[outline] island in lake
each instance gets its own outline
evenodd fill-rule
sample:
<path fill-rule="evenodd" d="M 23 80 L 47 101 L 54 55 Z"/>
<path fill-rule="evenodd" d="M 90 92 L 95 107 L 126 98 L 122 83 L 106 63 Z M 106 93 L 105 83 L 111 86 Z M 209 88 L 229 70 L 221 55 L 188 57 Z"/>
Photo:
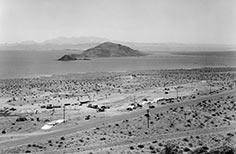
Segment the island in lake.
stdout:
<path fill-rule="evenodd" d="M 63 61 L 80 60 L 90 60 L 89 58 L 109 57 L 130 57 L 145 56 L 146 54 L 137 50 L 135 50 L 129 47 L 114 43 L 110 42 L 105 42 L 93 48 L 88 49 L 83 52 L 80 54 L 71 54 L 65 55 L 58 59 L 59 61 Z"/>

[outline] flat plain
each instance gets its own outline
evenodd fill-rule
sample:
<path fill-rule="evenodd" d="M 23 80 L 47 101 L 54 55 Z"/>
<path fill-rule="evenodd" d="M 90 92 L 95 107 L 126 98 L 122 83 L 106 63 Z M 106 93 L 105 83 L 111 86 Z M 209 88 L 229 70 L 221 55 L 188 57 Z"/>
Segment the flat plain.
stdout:
<path fill-rule="evenodd" d="M 14 153 L 162 153 L 167 149 L 173 149 L 179 153 L 189 153 L 198 150 L 213 151 L 217 148 L 228 148 L 236 146 L 236 116 L 235 68 L 222 67 L 218 68 L 180 69 L 147 70 L 145 71 L 107 72 L 77 74 L 55 75 L 45 77 L 6 79 L 0 81 L 1 90 L 0 93 L 1 104 L 0 121 L 0 145 L 1 153 L 5 154 Z M 58 119 L 66 120 L 61 123 L 54 123 Z M 46 125 L 50 125 L 49 129 L 41 129 Z"/>

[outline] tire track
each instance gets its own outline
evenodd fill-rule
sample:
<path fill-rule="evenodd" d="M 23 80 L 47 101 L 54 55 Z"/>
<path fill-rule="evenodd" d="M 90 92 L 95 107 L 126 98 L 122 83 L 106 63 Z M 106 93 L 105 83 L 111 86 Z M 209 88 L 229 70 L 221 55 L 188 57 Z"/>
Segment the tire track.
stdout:
<path fill-rule="evenodd" d="M 48 132 L 44 134 L 36 135 L 29 135 L 28 137 L 19 139 L 2 142 L 0 144 L 0 149 L 3 149 L 22 145 L 30 143 L 37 142 L 51 138 L 52 138 L 65 135 L 74 133 L 80 131 L 86 130 L 99 126 L 103 124 L 113 123 L 127 119 L 133 118 L 135 117 L 144 115 L 146 113 L 146 109 L 142 109 L 134 111 L 127 113 L 125 113 L 121 115 L 118 115 L 101 119 L 95 119 L 88 121 L 82 122 L 77 126 L 66 129 L 59 130 L 51 132 Z M 159 113 L 167 110 L 170 108 L 188 105 L 194 104 L 198 102 L 202 101 L 206 99 L 210 99 L 220 97 L 227 95 L 236 94 L 236 90 L 230 90 L 232 91 L 227 91 L 219 94 L 207 96 L 193 100 L 190 100 L 183 102 L 172 104 L 167 105 L 160 107 L 152 109 L 150 109 L 150 113 Z"/>

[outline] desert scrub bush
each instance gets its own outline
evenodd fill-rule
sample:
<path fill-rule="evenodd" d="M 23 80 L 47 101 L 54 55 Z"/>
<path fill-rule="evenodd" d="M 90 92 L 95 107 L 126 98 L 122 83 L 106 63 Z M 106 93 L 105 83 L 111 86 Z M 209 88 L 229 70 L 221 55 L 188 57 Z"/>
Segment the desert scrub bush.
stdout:
<path fill-rule="evenodd" d="M 144 145 L 141 144 L 137 146 L 140 148 L 144 148 Z"/>
<path fill-rule="evenodd" d="M 208 154 L 235 154 L 236 152 L 236 148 L 228 146 L 223 146 L 218 148 L 212 149 L 208 152 L 210 153 Z"/>
<path fill-rule="evenodd" d="M 161 150 L 160 154 L 182 154 L 183 152 L 179 147 L 173 144 L 166 144 L 162 150 Z"/>

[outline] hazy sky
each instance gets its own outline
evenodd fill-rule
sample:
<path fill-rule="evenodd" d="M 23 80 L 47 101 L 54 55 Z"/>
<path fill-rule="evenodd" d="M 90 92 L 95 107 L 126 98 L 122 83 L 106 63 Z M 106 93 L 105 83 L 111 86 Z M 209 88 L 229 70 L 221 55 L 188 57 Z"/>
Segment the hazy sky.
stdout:
<path fill-rule="evenodd" d="M 48 39 L 61 36 L 71 37 L 88 36 L 104 37 L 109 39 L 136 42 L 167 42 L 190 43 L 221 43 L 236 44 L 236 0 L 0 0 L 0 43 L 7 42 L 18 42 L 28 40 L 42 41 Z"/>

